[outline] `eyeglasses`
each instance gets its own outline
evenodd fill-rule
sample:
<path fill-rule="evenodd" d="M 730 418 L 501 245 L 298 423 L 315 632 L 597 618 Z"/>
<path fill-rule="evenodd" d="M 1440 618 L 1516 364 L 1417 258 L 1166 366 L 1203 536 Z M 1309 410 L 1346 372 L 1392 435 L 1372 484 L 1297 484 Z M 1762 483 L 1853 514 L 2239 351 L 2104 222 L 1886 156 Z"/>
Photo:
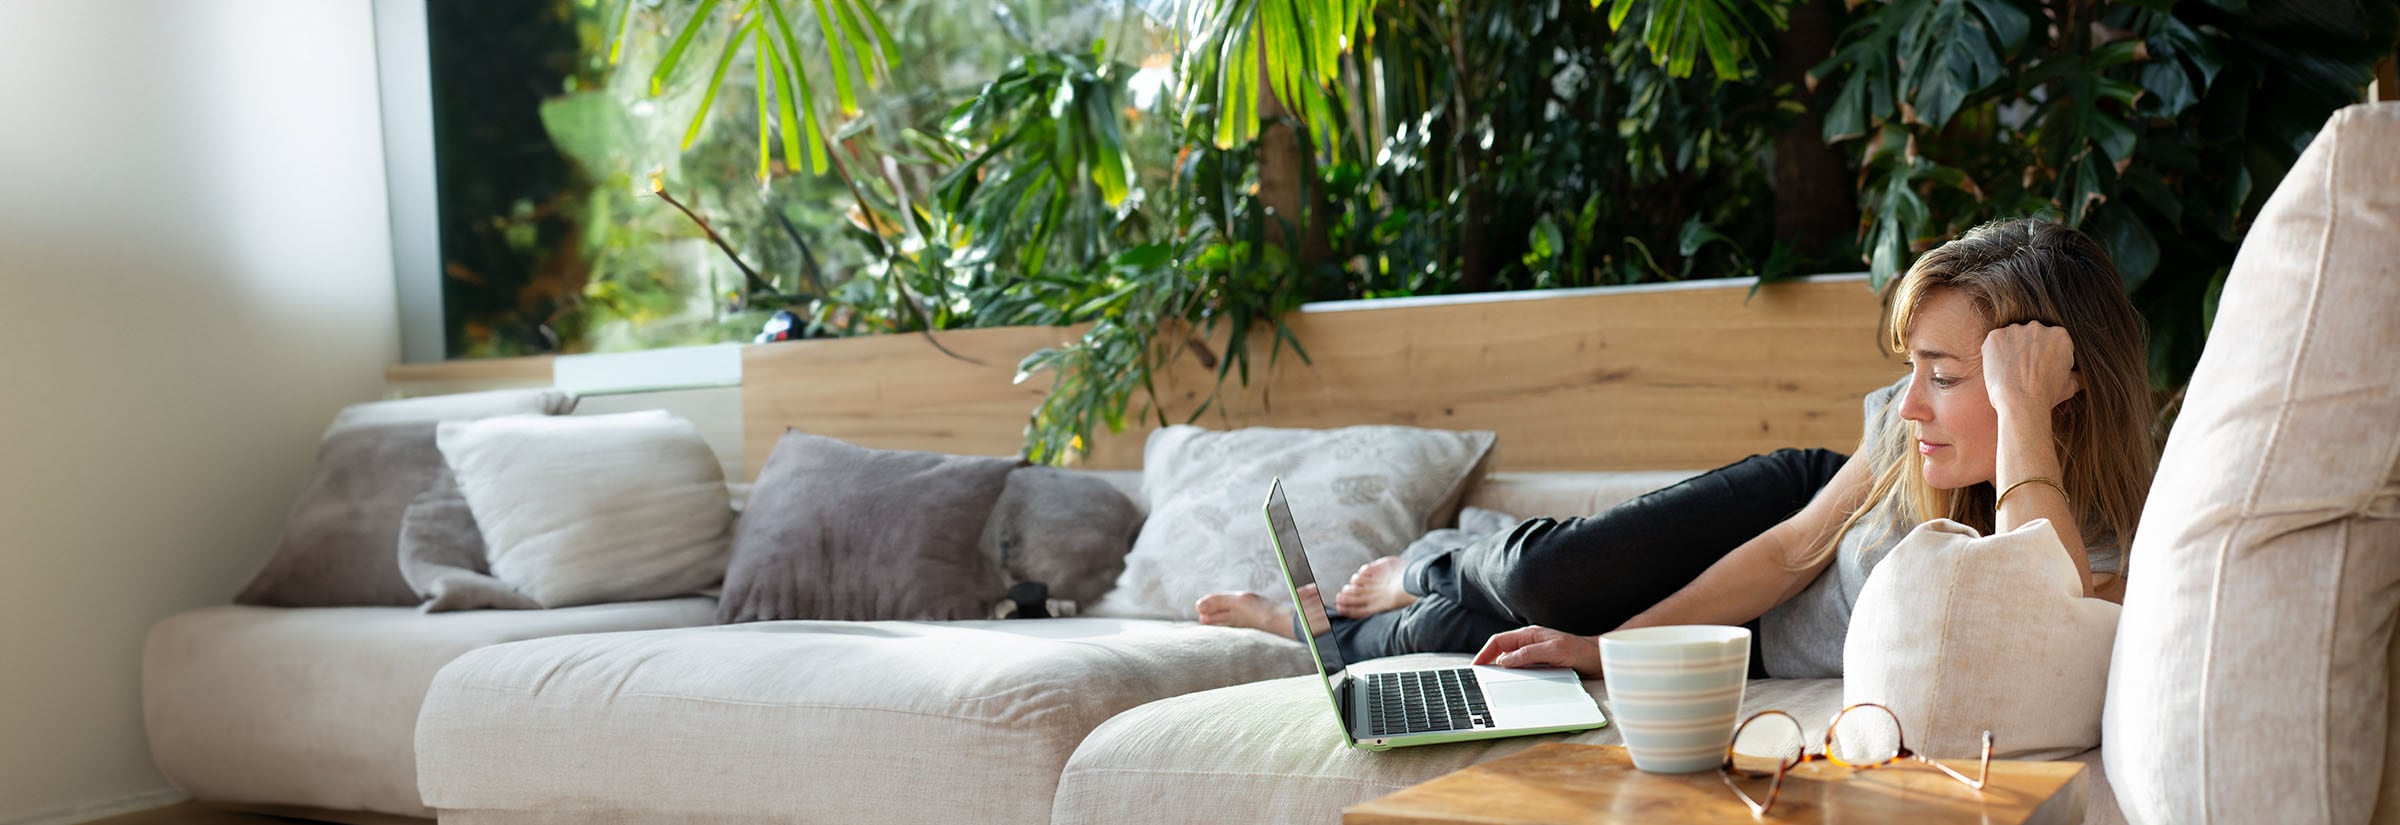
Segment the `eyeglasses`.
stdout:
<path fill-rule="evenodd" d="M 1855 770 L 1877 769 L 1906 761 L 1922 762 L 1981 792 L 1988 778 L 1994 739 L 1990 730 L 1982 733 L 1981 768 L 1973 779 L 1940 762 L 1914 752 L 1906 746 L 1898 716 L 1886 706 L 1864 702 L 1843 708 L 1829 723 L 1819 752 L 1806 752 L 1802 725 L 1786 712 L 1771 710 L 1752 715 L 1737 726 L 1720 769 L 1720 778 L 1759 817 L 1764 817 L 1777 801 L 1788 773 L 1808 762 L 1825 761 Z M 1771 757 L 1777 762 L 1774 771 L 1751 771 L 1736 767 L 1736 754 L 1749 757 Z M 1754 798 L 1735 781 L 1737 775 L 1750 780 L 1772 777 L 1763 802 Z M 1842 737 L 1843 721 L 1864 710 Z"/>

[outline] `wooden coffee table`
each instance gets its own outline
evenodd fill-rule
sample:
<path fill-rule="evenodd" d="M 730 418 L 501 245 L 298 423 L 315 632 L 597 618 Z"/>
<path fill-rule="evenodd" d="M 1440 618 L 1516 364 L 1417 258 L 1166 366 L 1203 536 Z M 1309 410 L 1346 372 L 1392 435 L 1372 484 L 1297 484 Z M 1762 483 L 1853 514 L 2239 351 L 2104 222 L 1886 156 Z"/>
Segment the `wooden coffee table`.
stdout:
<path fill-rule="evenodd" d="M 1633 768 L 1624 747 L 1546 743 L 1506 757 L 1475 765 L 1345 810 L 1343 825 L 1432 825 L 1542 823 L 1589 825 L 1624 823 L 1881 823 L 1885 822 L 2073 825 L 2082 819 L 2089 791 L 2083 764 L 2071 762 L 1993 761 L 1988 785 L 1981 793 L 1920 764 L 1856 771 L 1821 761 L 1802 765 L 1787 778 L 1780 798 L 1764 820 L 1754 817 L 1713 771 L 1676 775 L 1647 774 Z M 1974 762 L 1944 761 L 1972 776 Z M 1745 788 L 1761 789 L 1767 782 L 1759 779 Z"/>

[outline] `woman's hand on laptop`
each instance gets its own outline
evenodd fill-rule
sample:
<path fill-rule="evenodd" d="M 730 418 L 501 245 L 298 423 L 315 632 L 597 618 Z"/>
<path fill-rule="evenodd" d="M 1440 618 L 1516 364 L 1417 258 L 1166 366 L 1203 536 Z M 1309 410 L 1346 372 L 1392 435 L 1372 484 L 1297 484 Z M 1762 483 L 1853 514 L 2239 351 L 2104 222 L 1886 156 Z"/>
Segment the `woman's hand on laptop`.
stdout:
<path fill-rule="evenodd" d="M 1585 678 L 1601 677 L 1601 662 L 1596 637 L 1581 636 L 1539 626 L 1530 626 L 1492 636 L 1472 662 L 1478 665 L 1495 665 L 1512 668 L 1560 667 L 1572 669 Z"/>

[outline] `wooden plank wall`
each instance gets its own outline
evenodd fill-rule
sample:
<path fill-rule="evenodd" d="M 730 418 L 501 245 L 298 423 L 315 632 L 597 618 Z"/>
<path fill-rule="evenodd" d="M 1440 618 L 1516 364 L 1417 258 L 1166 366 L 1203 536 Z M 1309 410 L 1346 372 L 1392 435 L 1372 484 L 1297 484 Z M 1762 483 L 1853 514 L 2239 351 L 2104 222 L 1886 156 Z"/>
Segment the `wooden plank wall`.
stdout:
<path fill-rule="evenodd" d="M 745 463 L 755 473 L 787 427 L 829 436 L 870 447 L 984 455 L 1021 455 L 1024 426 L 1050 385 L 1046 377 L 1013 384 L 1017 363 L 1029 353 L 1074 339 L 1081 331 L 1073 328 L 1021 327 L 938 332 L 941 345 L 972 362 L 942 354 L 920 334 L 783 342 L 747 347 L 742 361 Z"/>
<path fill-rule="evenodd" d="M 1199 423 L 1216 429 L 1244 426 L 1326 427 L 1371 423 L 1495 430 L 1500 436 L 1495 470 L 1703 469 L 1784 446 L 1856 447 L 1862 394 L 1897 377 L 1904 367 L 1875 346 L 1880 304 L 1858 277 L 1769 285 L 1747 300 L 1747 281 L 1559 293 L 1515 293 L 1458 300 L 1357 302 L 1314 306 L 1287 319 L 1312 358 L 1306 364 L 1288 353 L 1247 388 L 1231 386 Z M 941 333 L 941 344 L 975 362 L 945 356 L 917 335 L 776 343 L 745 348 L 741 394 L 744 463 L 753 475 L 787 426 L 875 447 L 1000 455 L 1018 454 L 1027 417 L 1051 384 L 1046 374 L 1015 385 L 1015 366 L 1026 353 L 1074 339 L 1076 328 L 1006 328 Z M 1185 358 L 1163 374 L 1160 388 L 1170 420 L 1183 421 L 1212 383 L 1214 373 Z M 1096 439 L 1083 466 L 1099 469 L 1138 468 L 1147 427 Z"/>
<path fill-rule="evenodd" d="M 1215 428 L 1256 425 L 1322 427 L 1370 422 L 1499 432 L 1496 470 L 1622 470 L 1707 468 L 1788 445 L 1854 449 L 1861 424 L 1859 396 L 1896 378 L 1903 367 L 1881 356 L 1873 340 L 1880 313 L 1878 300 L 1856 279 L 1770 286 L 1745 303 L 1747 285 L 1601 292 L 1551 298 L 1389 308 L 1357 303 L 1356 308 L 1300 313 L 1290 323 L 1312 358 L 1306 364 L 1286 355 L 1263 385 L 1225 397 L 1200 423 Z M 1187 364 L 1165 386 L 1171 420 L 1182 420 L 1209 389 L 1204 371 Z M 1139 466 L 1139 435 L 1102 440 L 1091 457 L 1098 467 Z"/>
<path fill-rule="evenodd" d="M 1248 426 L 1327 427 L 1369 423 L 1494 430 L 1500 434 L 1497 470 L 1687 469 L 1709 467 L 1782 446 L 1855 447 L 1860 423 L 1859 397 L 1903 370 L 1874 345 L 1880 304 L 1859 280 L 1837 280 L 1770 286 L 1745 303 L 1748 284 L 1503 297 L 1499 300 L 1418 304 L 1386 301 L 1313 308 L 1289 319 L 1311 358 L 1306 364 L 1288 354 L 1247 389 L 1231 387 L 1200 423 L 1213 428 Z M 1072 339 L 1078 330 L 1025 328 L 945 333 L 943 345 L 986 363 L 975 365 L 942 356 L 917 336 L 774 344 L 748 349 L 743 368 L 748 465 L 761 466 L 774 438 L 788 425 L 873 446 L 982 454 L 1017 453 L 1026 416 L 1048 387 L 1047 376 L 1013 386 L 1015 364 L 1025 353 Z M 1212 385 L 1213 373 L 1193 359 L 1177 361 L 1160 386 L 1170 421 L 1183 421 Z M 1105 469 L 1138 468 L 1147 427 L 1096 439 L 1084 466 Z"/>

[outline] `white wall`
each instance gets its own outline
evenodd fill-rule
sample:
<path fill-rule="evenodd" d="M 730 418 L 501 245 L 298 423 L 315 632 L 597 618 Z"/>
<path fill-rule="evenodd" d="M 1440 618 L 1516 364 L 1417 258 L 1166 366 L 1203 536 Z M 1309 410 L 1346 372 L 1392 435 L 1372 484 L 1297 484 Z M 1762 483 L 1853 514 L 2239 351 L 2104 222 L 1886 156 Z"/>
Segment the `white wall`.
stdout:
<path fill-rule="evenodd" d="M 270 550 L 324 425 L 339 406 L 379 395 L 381 368 L 399 356 L 370 0 L 0 0 L 0 351 L 0 823 L 63 822 L 173 798 L 148 758 L 139 706 L 139 655 L 146 628 L 167 614 L 227 600 Z"/>

